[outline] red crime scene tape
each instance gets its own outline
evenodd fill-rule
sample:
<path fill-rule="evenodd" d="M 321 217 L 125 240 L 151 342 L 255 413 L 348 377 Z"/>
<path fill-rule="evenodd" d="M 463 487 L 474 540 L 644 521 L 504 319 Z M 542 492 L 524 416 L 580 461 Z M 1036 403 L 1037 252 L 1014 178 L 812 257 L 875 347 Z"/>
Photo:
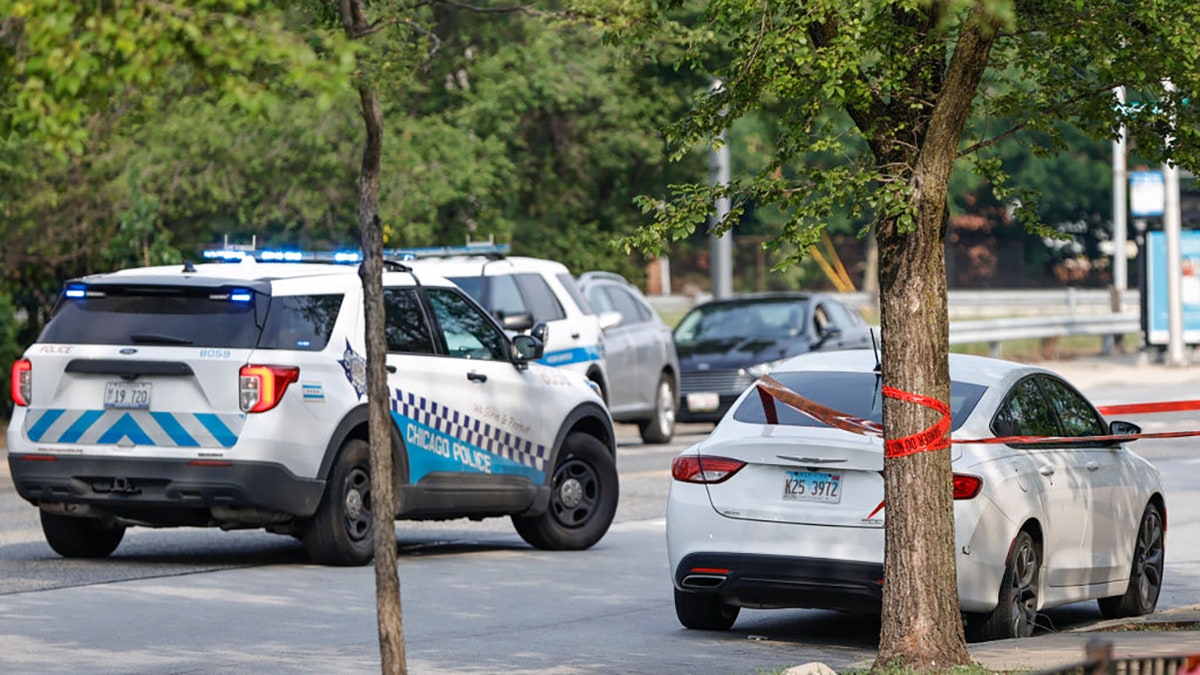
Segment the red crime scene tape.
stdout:
<path fill-rule="evenodd" d="M 1200 436 L 1200 431 L 1184 431 L 1074 437 L 1010 436 L 979 439 L 949 439 L 951 423 L 949 406 L 937 399 L 885 386 L 881 390 L 884 396 L 929 407 L 942 415 L 939 421 L 923 431 L 897 439 L 884 439 L 884 457 L 898 457 L 948 448 L 952 443 L 1034 445 L 1132 441 L 1144 439 L 1182 438 Z M 763 376 L 756 384 L 765 412 L 767 424 L 779 424 L 775 401 L 779 402 L 828 425 L 853 433 L 884 437 L 883 426 L 871 420 L 851 416 L 808 399 L 791 390 L 769 376 Z M 1098 410 L 1105 416 L 1129 414 L 1146 414 L 1200 410 L 1200 400 L 1099 406 Z"/>

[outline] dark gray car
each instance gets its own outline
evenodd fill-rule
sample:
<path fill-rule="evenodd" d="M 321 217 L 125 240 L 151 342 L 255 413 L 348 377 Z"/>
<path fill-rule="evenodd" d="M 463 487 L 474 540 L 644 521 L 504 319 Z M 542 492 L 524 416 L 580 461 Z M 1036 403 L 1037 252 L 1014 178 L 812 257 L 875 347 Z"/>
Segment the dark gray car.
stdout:
<path fill-rule="evenodd" d="M 832 296 L 818 293 L 775 292 L 743 295 L 735 298 L 711 301 L 694 307 L 674 329 L 674 337 L 681 368 L 681 402 L 678 419 L 685 422 L 718 422 L 743 390 L 780 361 L 809 351 L 866 348 L 872 345 L 870 328 L 858 314 Z"/>
<path fill-rule="evenodd" d="M 578 284 L 592 308 L 600 315 L 603 329 L 609 385 L 606 396 L 609 409 L 614 421 L 638 424 L 642 439 L 647 443 L 667 443 L 674 435 L 679 387 L 679 364 L 670 328 L 647 302 L 638 288 L 619 275 L 605 272 L 587 272 L 579 277 Z"/>

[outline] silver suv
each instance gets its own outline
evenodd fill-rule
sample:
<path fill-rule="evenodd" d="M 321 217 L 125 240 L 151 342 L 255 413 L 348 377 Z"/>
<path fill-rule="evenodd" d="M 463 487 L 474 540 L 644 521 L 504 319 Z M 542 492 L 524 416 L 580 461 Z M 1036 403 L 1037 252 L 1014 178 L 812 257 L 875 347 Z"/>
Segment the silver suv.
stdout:
<path fill-rule="evenodd" d="M 605 319 L 604 331 L 608 373 L 610 381 L 607 403 L 615 421 L 637 424 L 643 441 L 647 443 L 667 443 L 672 439 L 675 429 L 679 387 L 679 363 L 671 330 L 644 298 L 639 289 L 618 274 L 597 271 L 585 273 L 578 278 L 579 286 L 591 306 L 604 318 L 614 313 L 619 319 L 615 321 Z"/>
<path fill-rule="evenodd" d="M 532 335 L 509 336 L 490 313 L 450 281 L 393 264 L 384 275 L 392 439 L 398 496 L 397 507 L 375 515 L 370 490 L 362 284 L 353 266 L 256 262 L 249 254 L 243 262 L 134 269 L 68 281 L 51 321 L 12 370 L 15 411 L 8 430 L 8 462 L 18 494 L 39 508 L 45 537 L 52 548 L 65 557 L 104 557 L 116 549 L 127 526 L 257 528 L 300 537 L 314 562 L 347 565 L 370 561 L 375 520 L 510 516 L 519 535 L 536 548 L 586 549 L 606 534 L 618 500 L 614 430 L 605 404 L 581 375 L 536 364 L 544 345 Z"/>

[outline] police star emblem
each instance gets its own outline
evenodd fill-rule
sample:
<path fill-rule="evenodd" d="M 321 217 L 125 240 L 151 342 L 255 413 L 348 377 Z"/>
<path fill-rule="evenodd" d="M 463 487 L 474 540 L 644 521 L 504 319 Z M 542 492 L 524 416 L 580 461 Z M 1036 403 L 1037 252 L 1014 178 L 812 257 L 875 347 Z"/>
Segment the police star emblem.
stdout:
<path fill-rule="evenodd" d="M 357 397 L 361 400 L 366 393 L 366 361 L 363 356 L 355 352 L 347 339 L 342 359 L 338 361 L 343 368 L 346 377 L 356 392 Z"/>

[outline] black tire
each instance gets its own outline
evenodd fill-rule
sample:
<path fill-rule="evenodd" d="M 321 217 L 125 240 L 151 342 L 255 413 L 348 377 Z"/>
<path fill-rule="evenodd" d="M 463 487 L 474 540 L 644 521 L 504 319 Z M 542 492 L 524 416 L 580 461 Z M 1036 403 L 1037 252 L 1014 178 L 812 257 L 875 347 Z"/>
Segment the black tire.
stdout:
<path fill-rule="evenodd" d="M 662 444 L 670 442 L 675 430 L 677 406 L 677 396 L 672 379 L 668 373 L 663 373 L 660 378 L 655 391 L 653 417 L 639 424 L 639 431 L 644 444 Z"/>
<path fill-rule="evenodd" d="M 967 633 L 971 641 L 987 641 L 1031 636 L 1036 624 L 1040 570 L 1040 551 L 1029 532 L 1020 531 L 1012 543 L 1002 580 L 997 608 L 990 613 L 968 616 Z"/>
<path fill-rule="evenodd" d="M 697 630 L 720 631 L 727 631 L 733 626 L 740 612 L 740 607 L 724 603 L 716 593 L 697 593 L 674 589 L 674 599 L 677 618 L 685 628 Z"/>
<path fill-rule="evenodd" d="M 1135 544 L 1128 587 L 1123 595 L 1098 599 L 1098 604 L 1102 614 L 1111 619 L 1145 615 L 1154 612 L 1162 585 L 1165 556 L 1165 544 L 1163 518 L 1158 507 L 1152 503 L 1147 505 L 1140 523 Z"/>
<path fill-rule="evenodd" d="M 615 514 L 618 498 L 618 479 L 614 458 L 602 442 L 588 434 L 575 432 L 568 435 L 559 454 L 550 483 L 551 493 L 549 506 L 545 513 L 532 516 L 513 516 L 512 521 L 519 535 L 528 543 L 536 548 L 548 550 L 580 550 L 589 548 L 602 538 L 607 531 Z"/>
<path fill-rule="evenodd" d="M 67 516 L 47 512 L 43 510 L 40 514 L 42 529 L 47 542 L 55 552 L 66 558 L 106 558 L 119 546 L 125 532 L 125 526 L 107 524 L 99 519 Z"/>
<path fill-rule="evenodd" d="M 331 470 L 321 503 L 301 536 L 311 560 L 320 564 L 340 566 L 356 566 L 368 564 L 373 558 L 373 541 L 375 521 L 372 513 L 370 459 L 370 449 L 366 440 L 350 439 L 341 448 Z"/>

